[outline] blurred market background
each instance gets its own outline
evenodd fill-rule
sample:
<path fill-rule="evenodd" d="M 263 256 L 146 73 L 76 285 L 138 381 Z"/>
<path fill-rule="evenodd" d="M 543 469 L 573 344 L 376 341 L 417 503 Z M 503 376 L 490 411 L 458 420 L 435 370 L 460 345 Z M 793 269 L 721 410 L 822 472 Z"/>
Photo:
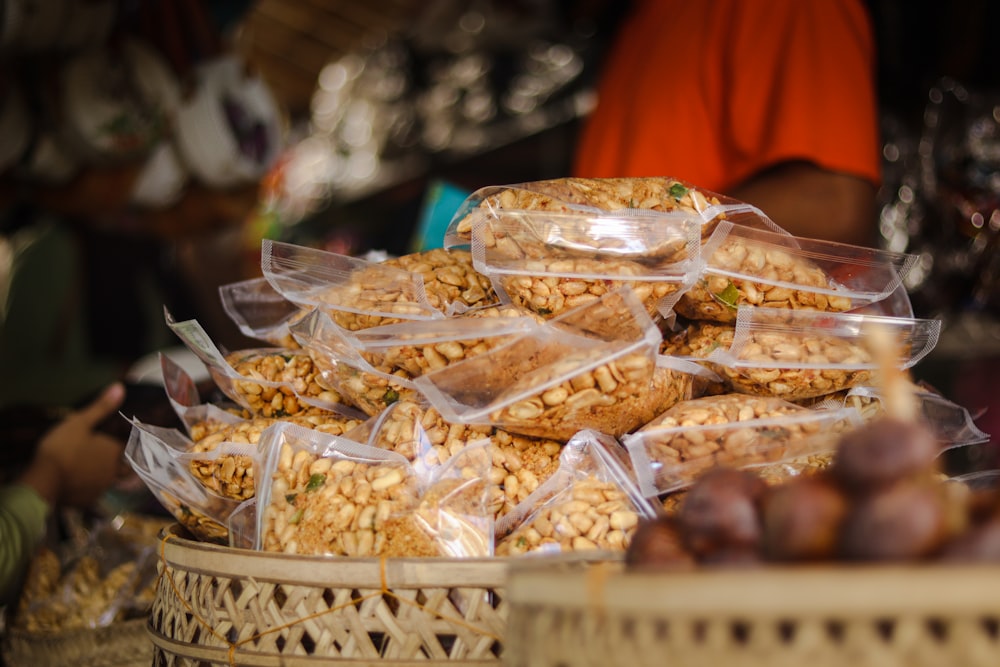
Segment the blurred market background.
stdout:
<path fill-rule="evenodd" d="M 165 305 L 177 319 L 197 319 L 223 348 L 252 347 L 220 309 L 218 286 L 258 275 L 260 241 L 268 237 L 348 254 L 403 254 L 434 245 L 459 201 L 477 187 L 566 176 L 580 121 L 594 105 L 593 85 L 605 48 L 629 3 L 597 0 L 256 0 L 4 0 L 0 7 L 0 398 L 9 459 L 55 408 L 78 404 L 111 379 L 128 377 L 135 412 L 169 409 L 141 361 L 178 343 L 163 322 Z M 1000 350 L 1000 74 L 995 45 L 1000 5 L 986 1 L 870 0 L 879 48 L 879 89 L 883 123 L 884 185 L 880 193 L 880 244 L 921 256 L 907 284 L 917 316 L 944 319 L 944 333 L 936 351 L 916 369 L 921 378 L 971 410 L 987 433 L 998 433 L 996 368 Z"/>

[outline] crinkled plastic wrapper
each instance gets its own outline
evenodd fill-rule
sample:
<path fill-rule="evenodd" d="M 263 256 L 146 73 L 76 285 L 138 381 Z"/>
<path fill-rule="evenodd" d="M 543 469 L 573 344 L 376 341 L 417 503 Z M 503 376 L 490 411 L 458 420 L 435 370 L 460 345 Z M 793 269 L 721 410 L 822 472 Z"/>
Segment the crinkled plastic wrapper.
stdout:
<path fill-rule="evenodd" d="M 907 369 L 928 354 L 937 343 L 941 324 L 939 320 L 896 318 L 850 313 L 829 313 L 743 306 L 739 311 L 731 345 L 726 349 L 718 347 L 705 357 L 736 391 L 763 396 L 775 396 L 789 400 L 799 400 L 828 394 L 853 387 L 872 384 L 876 363 L 866 341 L 868 327 L 883 324 L 899 342 L 904 356 L 897 361 L 899 369 Z"/>
<path fill-rule="evenodd" d="M 701 475 L 713 467 L 722 466 L 741 468 L 770 465 L 823 452 L 833 452 L 841 433 L 862 423 L 859 414 L 852 407 L 833 410 L 811 410 L 780 399 L 729 394 L 694 399 L 678 404 L 638 430 L 623 437 L 622 442 L 628 450 L 641 492 L 649 498 L 689 486 Z"/>
<path fill-rule="evenodd" d="M 735 322 L 738 308 L 743 305 L 838 312 L 856 310 L 886 299 L 895 291 L 916 261 L 917 256 L 820 240 L 800 238 L 777 232 L 736 225 L 723 220 L 703 247 L 704 271 L 692 287 L 684 292 L 673 306 L 674 312 L 690 319 Z"/>
<path fill-rule="evenodd" d="M 590 428 L 617 436 L 635 427 L 642 408 L 651 400 L 657 348 L 662 336 L 631 290 L 624 288 L 551 320 L 548 324 L 503 346 L 415 379 L 413 384 L 446 419 L 462 423 L 484 423 L 525 435 L 566 441 L 578 430 Z"/>
<path fill-rule="evenodd" d="M 333 556 L 489 556 L 492 548 L 492 519 L 487 510 L 486 471 L 490 462 L 485 446 L 469 445 L 447 463 L 424 474 L 398 453 L 288 425 L 280 425 L 267 431 L 265 474 L 271 483 L 257 500 L 258 528 L 256 546 L 266 551 Z"/>
<path fill-rule="evenodd" d="M 474 269 L 468 251 L 437 249 L 376 262 L 288 243 L 263 240 L 261 266 L 264 277 L 276 291 L 289 301 L 304 308 L 318 308 L 327 312 L 336 324 L 350 331 L 408 320 L 435 319 L 470 308 L 495 303 L 497 299 L 489 280 Z"/>
<path fill-rule="evenodd" d="M 574 435 L 566 445 L 560 457 L 559 470 L 498 523 L 496 555 L 509 556 L 533 553 L 600 551 L 625 552 L 640 521 L 653 518 L 657 511 L 639 492 L 614 450 L 622 447 L 613 437 L 591 430 L 583 430 Z"/>

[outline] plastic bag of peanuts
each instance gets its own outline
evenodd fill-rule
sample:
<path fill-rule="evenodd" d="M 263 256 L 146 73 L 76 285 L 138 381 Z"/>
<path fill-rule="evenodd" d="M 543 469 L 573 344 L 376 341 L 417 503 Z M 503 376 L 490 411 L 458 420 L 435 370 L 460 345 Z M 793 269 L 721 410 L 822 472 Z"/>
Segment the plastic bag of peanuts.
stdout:
<path fill-rule="evenodd" d="M 887 326 L 901 342 L 902 356 L 897 361 L 899 369 L 907 369 L 928 354 L 936 344 L 941 328 L 940 320 L 888 317 L 857 314 L 742 306 L 738 311 L 732 342 L 728 348 L 716 347 L 705 357 L 736 391 L 763 396 L 775 396 L 791 401 L 829 394 L 856 386 L 870 385 L 876 364 L 865 340 L 866 327 L 877 324 Z"/>
<path fill-rule="evenodd" d="M 597 551 L 624 552 L 640 520 L 650 519 L 656 515 L 656 509 L 640 492 L 613 450 L 622 446 L 608 434 L 586 429 L 573 436 L 562 451 L 558 471 L 511 512 L 498 521 L 496 527 L 496 556 L 514 556 L 534 552 L 590 552 Z"/>
<path fill-rule="evenodd" d="M 617 436 L 639 425 L 642 410 L 651 400 L 657 348 L 663 337 L 631 289 L 622 288 L 572 310 L 505 345 L 416 378 L 413 384 L 449 422 L 488 424 L 523 435 L 566 441 L 580 429 L 591 428 Z"/>
<path fill-rule="evenodd" d="M 178 430 L 142 424 L 134 421 L 125 451 L 126 460 L 154 497 L 195 539 L 229 546 L 228 520 L 240 503 L 211 492 L 195 477 L 182 457 L 190 441 Z"/>
<path fill-rule="evenodd" d="M 609 213 L 620 215 L 637 212 L 695 216 L 702 226 L 701 235 L 708 235 L 718 221 L 739 211 L 750 213 L 759 219 L 767 220 L 763 213 L 740 201 L 698 188 L 688 182 L 670 177 L 609 178 L 583 178 L 571 177 L 481 188 L 469 195 L 454 215 L 445 233 L 444 246 L 449 248 L 469 245 L 472 241 L 475 224 L 484 219 L 496 218 L 502 212 L 540 212 L 599 216 Z M 615 248 L 629 250 L 625 240 L 609 229 L 604 229 L 599 240 L 608 242 Z M 567 240 L 591 245 L 590 241 L 573 236 Z M 646 249 L 660 247 L 659 243 L 644 243 Z M 653 239 L 659 238 L 659 233 L 653 232 Z M 768 221 L 771 228 L 777 227 Z"/>
<path fill-rule="evenodd" d="M 226 284 L 219 287 L 220 300 L 224 311 L 243 335 L 275 347 L 294 348 L 299 346 L 288 329 L 289 325 L 305 315 L 309 310 L 293 303 L 280 294 L 265 278 L 259 277 Z"/>
<path fill-rule="evenodd" d="M 532 331 L 542 320 L 529 311 L 510 305 L 495 304 L 468 310 L 445 319 L 415 320 L 373 327 L 352 333 L 350 340 L 363 359 L 381 372 L 390 374 L 401 371 L 409 377 L 416 377 L 426 372 L 436 370 L 504 344 L 517 336 Z"/>
<path fill-rule="evenodd" d="M 167 311 L 166 318 L 168 326 L 205 365 L 216 386 L 229 398 L 256 416 L 275 417 L 296 414 L 310 406 L 333 410 L 343 409 L 344 400 L 337 392 L 322 384 L 319 370 L 308 353 L 300 349 L 266 348 L 245 349 L 223 354 L 196 320 L 176 322 Z"/>
<path fill-rule="evenodd" d="M 470 308 L 497 302 L 497 298 L 488 279 L 474 270 L 469 251 L 437 249 L 376 262 L 289 243 L 263 240 L 261 266 L 264 278 L 286 299 L 304 308 L 319 308 L 328 313 L 336 324 L 350 331 L 407 320 L 434 319 Z"/>
<path fill-rule="evenodd" d="M 330 387 L 347 403 L 357 408 L 370 417 L 378 415 L 390 405 L 399 400 L 416 398 L 418 393 L 409 374 L 400 368 L 390 372 L 374 367 L 360 352 L 352 335 L 334 323 L 329 314 L 316 308 L 290 328 L 292 333 L 311 357 L 318 372 L 318 381 L 324 386 Z"/>
<path fill-rule="evenodd" d="M 763 467 L 833 451 L 840 434 L 862 422 L 859 413 L 853 408 L 813 410 L 773 397 L 759 397 L 742 394 L 724 394 L 703 397 L 679 403 L 636 431 L 622 437 L 622 442 L 628 451 L 637 482 L 644 496 L 653 497 L 687 487 L 705 471 L 718 466 L 738 468 Z"/>
<path fill-rule="evenodd" d="M 361 440 L 372 446 L 389 449 L 403 455 L 418 468 L 431 469 L 445 464 L 449 459 L 474 442 L 488 439 L 491 464 L 488 472 L 489 508 L 495 519 L 509 512 L 556 471 L 563 443 L 549 439 L 522 436 L 487 425 L 463 424 L 446 421 L 436 409 L 419 401 L 402 400 L 392 405 L 380 416 L 371 420 L 351 433 L 352 439 Z"/>
<path fill-rule="evenodd" d="M 697 214 L 676 212 L 662 213 L 631 209 L 618 215 L 500 210 L 479 220 L 473 228 L 472 255 L 476 268 L 490 278 L 501 300 L 524 308 L 544 317 L 553 317 L 626 284 L 635 290 L 649 313 L 655 316 L 661 312 L 660 305 L 669 296 L 686 290 L 700 273 L 699 252 L 701 221 Z"/>
<path fill-rule="evenodd" d="M 813 239 L 795 237 L 784 233 L 734 224 L 729 221 L 722 221 L 701 249 L 705 267 L 699 279 L 672 304 L 675 313 L 691 319 L 735 323 L 738 309 L 742 305 L 835 312 L 842 312 L 864 307 L 890 297 L 917 260 L 915 255 Z"/>
<path fill-rule="evenodd" d="M 354 557 L 389 556 L 489 556 L 492 548 L 492 518 L 488 511 L 488 491 L 486 486 L 489 458 L 485 445 L 473 443 L 427 475 L 421 473 L 400 453 L 282 423 L 264 433 L 266 456 L 262 474 L 268 481 L 257 499 L 257 548 L 275 552 Z"/>

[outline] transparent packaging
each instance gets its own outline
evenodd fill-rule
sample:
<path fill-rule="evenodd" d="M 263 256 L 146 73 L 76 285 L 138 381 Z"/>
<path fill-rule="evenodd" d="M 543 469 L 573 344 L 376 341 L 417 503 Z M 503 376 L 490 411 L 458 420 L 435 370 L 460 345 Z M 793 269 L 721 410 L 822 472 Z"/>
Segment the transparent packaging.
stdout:
<path fill-rule="evenodd" d="M 626 550 L 640 521 L 656 517 L 656 509 L 641 493 L 613 450 L 621 448 L 617 440 L 606 434 L 591 430 L 583 430 L 574 435 L 567 443 L 560 457 L 558 471 L 512 511 L 497 522 L 496 531 L 497 538 L 496 555 L 501 556 L 515 556 L 530 553 L 544 553 L 597 551 L 622 552 Z"/>
<path fill-rule="evenodd" d="M 288 330 L 288 325 L 304 315 L 307 310 L 291 302 L 278 292 L 274 288 L 264 277 L 224 284 L 219 287 L 220 300 L 224 311 L 243 335 L 278 347 L 293 348 L 298 345 Z"/>
<path fill-rule="evenodd" d="M 203 484 L 196 479 L 182 458 L 190 442 L 184 435 L 175 429 L 170 429 L 133 422 L 129 439 L 125 451 L 126 460 L 154 497 L 195 539 L 225 545 L 229 544 L 228 520 L 230 515 L 239 505 L 238 501 L 222 497 L 207 490 Z"/>
<path fill-rule="evenodd" d="M 265 348 L 246 349 L 223 354 L 196 320 L 177 322 L 166 312 L 167 325 L 205 365 L 220 391 L 256 416 L 275 417 L 296 414 L 310 406 L 337 411 L 345 410 L 343 398 L 332 389 L 320 381 L 320 373 L 311 356 L 303 349 Z"/>
<path fill-rule="evenodd" d="M 705 265 L 703 275 L 672 304 L 675 312 L 690 319 L 734 322 L 740 305 L 841 312 L 858 309 L 886 299 L 896 290 L 917 259 L 916 255 L 814 239 L 795 237 L 784 233 L 734 224 L 723 220 L 703 246 L 702 255 Z"/>
<path fill-rule="evenodd" d="M 490 458 L 484 445 L 471 444 L 442 465 L 421 475 L 401 454 L 335 436 L 328 436 L 283 423 L 266 431 L 264 474 L 271 484 L 260 492 L 257 502 L 257 548 L 274 552 L 353 557 L 488 556 L 492 550 L 492 517 L 488 514 L 486 476 Z"/>
<path fill-rule="evenodd" d="M 705 357 L 736 391 L 758 395 L 778 396 L 787 400 L 799 400 L 832 393 L 857 386 L 870 385 L 877 365 L 866 341 L 869 327 L 884 326 L 898 343 L 902 355 L 897 361 L 899 369 L 907 369 L 927 355 L 937 343 L 941 326 L 940 320 L 889 317 L 850 313 L 832 313 L 744 306 L 739 309 L 731 346 L 726 349 L 718 346 Z"/>
<path fill-rule="evenodd" d="M 661 334 L 633 292 L 626 287 L 564 314 L 505 345 L 414 379 L 413 384 L 448 421 L 488 424 L 519 434 L 565 441 L 580 429 L 591 428 L 616 435 L 636 427 L 640 408 L 649 403 Z"/>
<path fill-rule="evenodd" d="M 485 217 L 495 217 L 498 211 L 528 211 L 558 213 L 587 214 L 598 217 L 610 213 L 612 217 L 630 215 L 637 211 L 660 213 L 694 214 L 702 221 L 702 235 L 709 234 L 718 220 L 738 214 L 742 221 L 756 220 L 771 228 L 778 228 L 761 211 L 740 201 L 698 188 L 688 182 L 670 177 L 610 178 L 584 178 L 570 177 L 482 188 L 472 193 L 458 209 L 448 227 L 444 239 L 445 248 L 470 245 L 475 224 Z"/>
<path fill-rule="evenodd" d="M 729 394 L 699 398 L 679 404 L 637 430 L 621 438 L 628 451 L 640 491 L 649 498 L 688 487 L 702 474 L 716 466 L 743 468 L 767 466 L 820 453 L 834 451 L 841 434 L 861 423 L 860 415 L 852 407 L 829 410 L 811 410 L 780 399 Z"/>
<path fill-rule="evenodd" d="M 538 326 L 539 320 L 527 311 L 505 305 L 493 305 L 467 311 L 460 315 L 437 320 L 409 321 L 374 327 L 354 332 L 351 341 L 363 358 L 375 368 L 386 373 L 402 371 L 409 377 L 416 377 L 430 371 L 439 369 L 506 343 Z"/>
<path fill-rule="evenodd" d="M 334 390 L 342 399 L 370 417 L 378 415 L 390 405 L 399 400 L 416 398 L 418 393 L 409 375 L 401 370 L 387 372 L 372 365 L 359 351 L 357 342 L 353 334 L 337 325 L 326 312 L 316 309 L 291 328 L 292 333 L 311 357 L 318 371 L 320 384 Z"/>

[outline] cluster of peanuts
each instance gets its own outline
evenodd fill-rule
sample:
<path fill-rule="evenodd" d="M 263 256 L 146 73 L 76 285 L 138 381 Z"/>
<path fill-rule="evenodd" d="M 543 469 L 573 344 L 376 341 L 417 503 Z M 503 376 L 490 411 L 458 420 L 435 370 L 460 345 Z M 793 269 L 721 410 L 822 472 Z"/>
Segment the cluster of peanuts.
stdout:
<path fill-rule="evenodd" d="M 318 300 L 330 305 L 325 309 L 336 324 L 350 331 L 357 331 L 381 325 L 392 324 L 426 315 L 426 305 L 445 313 L 452 304 L 468 307 L 474 307 L 495 303 L 497 298 L 489 279 L 475 270 L 472 265 L 471 254 L 466 250 L 439 248 L 389 259 L 354 272 L 346 284 L 329 287 L 318 295 Z M 389 280 L 386 268 L 409 272 L 410 276 L 399 275 L 398 280 Z"/>
<path fill-rule="evenodd" d="M 656 361 L 645 353 L 628 353 L 590 370 L 579 373 L 560 383 L 498 409 L 490 415 L 490 420 L 508 430 L 526 435 L 566 441 L 582 428 L 593 428 L 617 437 L 639 425 L 642 414 L 639 408 L 648 404 L 652 394 L 652 381 Z M 594 351 L 578 350 L 567 354 L 554 363 L 545 365 L 513 382 L 506 395 L 526 393 L 533 387 L 545 384 L 579 366 Z"/>
<path fill-rule="evenodd" d="M 326 381 L 335 386 L 346 402 L 358 408 L 368 416 L 375 416 L 382 413 L 387 407 L 400 400 L 417 400 L 418 392 L 414 389 L 388 377 L 354 367 L 347 363 L 339 363 L 334 365 L 329 373 L 325 375 Z M 403 371 L 398 370 L 389 375 L 399 377 L 402 381 L 410 380 Z"/>
<path fill-rule="evenodd" d="M 272 478 L 270 500 L 263 512 L 261 544 L 265 551 L 318 555 L 334 555 L 358 557 L 383 555 L 389 535 L 385 528 L 390 517 L 410 511 L 417 505 L 418 495 L 415 478 L 406 464 L 391 461 L 372 463 L 318 456 L 306 450 L 293 451 L 292 447 L 284 443 Z"/>
<path fill-rule="evenodd" d="M 625 550 L 639 522 L 639 515 L 623 490 L 617 484 L 603 481 L 593 476 L 587 476 L 573 481 L 563 490 L 540 507 L 512 532 L 497 542 L 496 551 L 497 556 L 514 556 L 548 548 L 562 551 Z"/>
<path fill-rule="evenodd" d="M 674 308 L 677 313 L 692 319 L 735 323 L 738 306 L 744 305 L 801 310 L 840 312 L 849 310 L 853 306 L 851 298 L 824 293 L 834 287 L 830 277 L 819 267 L 807 260 L 776 248 L 765 249 L 739 238 L 732 238 L 712 254 L 709 272 L 680 298 Z M 742 278 L 730 277 L 722 271 L 748 277 Z M 796 285 L 794 288 L 777 285 L 777 282 Z"/>
<path fill-rule="evenodd" d="M 735 390 L 747 393 L 776 396 L 789 400 L 802 399 L 825 395 L 853 387 L 869 384 L 872 380 L 872 371 L 862 366 L 870 366 L 872 362 L 871 353 L 860 343 L 833 336 L 786 332 L 754 332 L 737 353 L 740 361 L 755 364 L 747 367 L 722 369 Z M 847 368 L 822 368 L 794 367 L 795 363 L 808 364 L 834 364 L 847 366 Z M 772 361 L 776 366 L 767 366 Z"/>
<path fill-rule="evenodd" d="M 14 626 L 29 632 L 52 632 L 91 627 L 95 620 L 109 614 L 118 617 L 123 614 L 115 608 L 123 599 L 129 603 L 137 614 L 152 600 L 155 578 L 151 576 L 147 582 L 136 582 L 138 563 L 134 561 L 122 562 L 103 575 L 98 560 L 92 555 L 83 555 L 66 574 L 62 576 L 57 555 L 49 549 L 42 548 L 33 561 L 28 573 L 26 584 L 18 603 L 18 611 L 14 619 Z M 135 583 L 141 583 L 145 586 L 136 590 Z"/>
<path fill-rule="evenodd" d="M 595 301 L 604 295 L 624 286 L 630 287 L 652 316 L 657 314 L 659 305 L 663 298 L 678 291 L 681 281 L 643 280 L 649 271 L 637 262 L 617 259 L 567 258 L 526 260 L 518 266 L 525 272 L 518 274 L 505 274 L 500 276 L 500 285 L 513 303 L 545 318 L 553 317 L 573 308 Z M 580 274 L 598 275 L 600 278 L 582 278 Z"/>
<path fill-rule="evenodd" d="M 564 212 L 579 212 L 581 205 L 611 211 L 631 208 L 659 211 L 671 211 L 676 210 L 699 213 L 718 203 L 718 199 L 675 179 L 663 178 L 612 178 L 598 179 L 573 177 L 540 181 L 531 184 L 530 189 L 518 187 L 506 188 L 495 194 L 484 198 L 479 207 L 480 211 L 493 211 L 500 209 Z M 458 222 L 455 232 L 461 237 L 470 239 L 475 216 L 474 212 Z"/>
<path fill-rule="evenodd" d="M 488 473 L 489 489 L 489 507 L 495 517 L 503 516 L 535 490 L 557 470 L 562 443 L 554 440 L 524 436 L 490 426 L 458 424 L 446 421 L 435 409 L 422 406 L 412 401 L 402 401 L 393 408 L 381 425 L 379 446 L 392 450 L 413 461 L 419 456 L 430 467 L 442 465 L 470 444 L 488 438 L 492 464 Z M 417 452 L 415 446 L 422 433 L 430 446 L 430 452 Z"/>
<path fill-rule="evenodd" d="M 238 378 L 227 378 L 219 384 L 223 387 L 231 387 L 233 400 L 248 408 L 254 415 L 264 417 L 277 417 L 295 415 L 310 406 L 302 399 L 310 399 L 329 404 L 343 403 L 342 396 L 320 383 L 321 375 L 309 354 L 301 351 L 290 350 L 282 351 L 244 350 L 227 355 L 226 360 Z"/>
<path fill-rule="evenodd" d="M 830 438 L 830 449 L 841 428 L 848 426 L 820 420 L 792 419 L 781 425 L 755 422 L 761 420 L 810 415 L 808 409 L 774 397 L 758 397 L 742 394 L 723 394 L 692 399 L 678 404 L 638 430 L 635 437 L 636 446 L 642 446 L 650 459 L 660 465 L 657 486 L 664 491 L 685 486 L 709 469 L 718 466 L 743 467 L 795 460 L 797 447 L 808 445 L 809 451 L 824 451 L 820 438 Z M 801 466 L 790 464 L 795 469 L 809 465 L 809 460 L 803 460 Z M 775 468 L 771 473 L 777 475 L 783 472 Z"/>
<path fill-rule="evenodd" d="M 387 346 L 378 352 L 365 351 L 361 354 L 373 367 L 388 374 L 401 371 L 409 377 L 416 377 L 478 355 L 510 342 L 516 337 L 517 333 L 510 332 L 498 334 L 465 338 L 458 337 L 422 344 L 406 344 L 403 337 L 398 345 Z"/>
<path fill-rule="evenodd" d="M 361 420 L 310 407 L 293 417 L 286 417 L 278 419 L 258 417 L 232 423 L 211 420 L 193 424 L 190 431 L 193 443 L 190 453 L 210 455 L 190 459 L 189 467 L 195 478 L 211 491 L 223 497 L 241 501 L 255 496 L 254 458 L 248 454 L 226 453 L 211 455 L 224 443 L 258 445 L 261 435 L 265 429 L 279 422 L 289 422 L 327 434 L 340 436 L 361 425 Z"/>
<path fill-rule="evenodd" d="M 774 396 L 795 402 L 828 395 L 870 383 L 873 375 L 867 367 L 873 359 L 866 347 L 858 342 L 830 335 L 784 331 L 753 332 L 736 352 L 739 360 L 748 364 L 739 368 L 708 363 L 725 381 L 725 389 L 760 396 Z M 707 358 L 716 348 L 729 349 L 734 343 L 735 325 L 698 321 L 690 324 L 681 332 L 665 338 L 659 350 L 663 354 Z M 848 368 L 821 368 L 795 367 L 796 363 L 815 365 L 821 364 L 844 365 Z"/>
<path fill-rule="evenodd" d="M 385 260 L 384 265 L 396 267 L 420 275 L 423 279 L 425 292 L 429 305 L 443 312 L 452 304 L 460 304 L 470 308 L 498 302 L 497 297 L 488 278 L 477 271 L 473 266 L 471 253 L 467 250 L 436 248 Z"/>

